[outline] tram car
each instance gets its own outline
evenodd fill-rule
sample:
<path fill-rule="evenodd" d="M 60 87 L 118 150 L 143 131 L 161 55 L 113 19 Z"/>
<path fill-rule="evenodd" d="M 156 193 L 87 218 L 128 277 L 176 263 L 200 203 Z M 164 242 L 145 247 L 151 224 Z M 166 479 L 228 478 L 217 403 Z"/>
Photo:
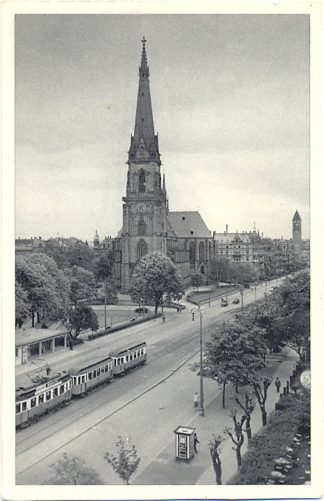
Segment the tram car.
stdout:
<path fill-rule="evenodd" d="M 142 342 L 132 347 L 123 349 L 113 353 L 111 355 L 113 362 L 113 371 L 114 375 L 124 375 L 131 369 L 137 366 L 146 364 L 147 354 L 147 347 L 146 342 Z"/>
<path fill-rule="evenodd" d="M 68 373 L 71 375 L 73 383 L 72 390 L 72 396 L 85 396 L 91 390 L 101 384 L 109 382 L 113 377 L 113 361 L 110 356 L 104 359 L 98 360 L 98 355 L 92 359 L 94 360 L 87 360 L 87 365 L 82 367 L 79 365 L 69 369 Z"/>
<path fill-rule="evenodd" d="M 37 420 L 43 415 L 55 408 L 55 410 L 68 404 L 73 397 L 81 397 L 86 396 L 88 392 L 99 385 L 107 383 L 116 375 L 124 375 L 130 370 L 138 366 L 145 364 L 147 359 L 147 347 L 146 342 L 141 342 L 131 347 L 120 349 L 111 354 L 90 356 L 85 362 L 76 364 L 67 371 L 53 375 L 39 376 L 37 381 L 27 380 L 25 379 L 16 390 L 16 428 L 22 428 Z"/>
<path fill-rule="evenodd" d="M 44 377 L 39 381 L 33 382 L 28 386 L 24 387 L 18 387 L 16 390 L 16 427 L 27 427 L 31 422 L 36 421 L 44 414 L 48 413 L 51 409 L 62 407 L 68 404 L 72 397 L 72 379 L 70 375 L 58 373 L 54 376 Z"/>

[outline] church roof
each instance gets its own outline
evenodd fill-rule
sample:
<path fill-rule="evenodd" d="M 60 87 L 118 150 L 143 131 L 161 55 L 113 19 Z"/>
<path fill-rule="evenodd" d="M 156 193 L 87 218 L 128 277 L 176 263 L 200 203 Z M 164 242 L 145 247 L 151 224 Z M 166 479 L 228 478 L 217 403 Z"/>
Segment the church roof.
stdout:
<path fill-rule="evenodd" d="M 186 238 L 194 237 L 195 238 L 211 238 L 211 233 L 202 218 L 198 211 L 187 211 L 183 212 L 169 212 L 167 217 L 170 225 L 177 237 Z"/>

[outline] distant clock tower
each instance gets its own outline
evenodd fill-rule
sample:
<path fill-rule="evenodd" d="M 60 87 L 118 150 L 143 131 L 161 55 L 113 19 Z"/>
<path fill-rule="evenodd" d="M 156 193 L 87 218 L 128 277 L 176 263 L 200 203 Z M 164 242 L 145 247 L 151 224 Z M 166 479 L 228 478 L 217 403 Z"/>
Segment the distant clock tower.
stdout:
<path fill-rule="evenodd" d="M 142 49 L 141 64 L 139 68 L 139 83 L 134 134 L 131 138 L 130 148 L 128 154 L 128 165 L 126 195 L 123 199 L 123 225 L 121 233 L 121 291 L 129 290 L 132 272 L 135 266 L 144 255 L 158 250 L 166 255 L 167 249 L 166 234 L 167 224 L 168 204 L 164 178 L 162 183 L 160 170 L 161 164 L 157 133 L 155 135 L 149 83 L 149 68 L 147 63 L 146 46 L 146 39 L 142 38 Z"/>
<path fill-rule="evenodd" d="M 297 210 L 296 211 L 293 217 L 292 224 L 292 232 L 293 242 L 296 243 L 301 243 L 302 241 L 301 219 L 301 218 Z"/>

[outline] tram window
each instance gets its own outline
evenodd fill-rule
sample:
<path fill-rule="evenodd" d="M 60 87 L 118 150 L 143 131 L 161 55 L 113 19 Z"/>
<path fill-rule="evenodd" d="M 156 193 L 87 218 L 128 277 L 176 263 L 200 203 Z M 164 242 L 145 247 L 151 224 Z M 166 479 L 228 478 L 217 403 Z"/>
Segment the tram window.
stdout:
<path fill-rule="evenodd" d="M 125 358 L 126 362 L 130 361 L 129 360 L 129 356 L 127 354 Z"/>
<path fill-rule="evenodd" d="M 88 380 L 91 380 L 92 378 L 92 372 L 89 372 L 88 375 Z"/>
<path fill-rule="evenodd" d="M 96 373 L 98 377 L 100 374 L 100 369 L 97 369 Z"/>
<path fill-rule="evenodd" d="M 84 374 L 81 378 L 81 382 L 82 384 L 85 383 L 85 378 Z"/>
<path fill-rule="evenodd" d="M 145 354 L 144 353 L 143 347 L 140 351 L 141 355 Z"/>
<path fill-rule="evenodd" d="M 69 383 L 69 387 L 71 390 L 72 386 L 72 380 L 70 380 Z"/>
<path fill-rule="evenodd" d="M 105 373 L 109 372 L 108 371 L 108 365 L 105 365 L 104 370 Z"/>
<path fill-rule="evenodd" d="M 137 358 L 137 352 L 134 352 L 134 359 Z"/>
<path fill-rule="evenodd" d="M 54 388 L 53 391 L 53 398 L 58 396 L 58 388 Z"/>
<path fill-rule="evenodd" d="M 17 404 L 16 405 L 16 414 L 20 413 L 21 411 L 21 404 L 19 403 Z"/>
<path fill-rule="evenodd" d="M 77 379 L 77 383 L 79 386 L 81 382 L 81 378 L 79 375 Z"/>
<path fill-rule="evenodd" d="M 49 392 L 46 392 L 46 401 L 51 400 L 52 396 L 51 398 L 51 391 L 47 391 Z"/>
<path fill-rule="evenodd" d="M 60 388 L 60 392 L 61 394 L 64 393 L 64 385 L 61 385 Z"/>
<path fill-rule="evenodd" d="M 44 394 L 40 394 L 38 398 L 39 400 L 39 404 L 43 403 L 44 401 Z"/>
<path fill-rule="evenodd" d="M 31 408 L 35 407 L 36 406 L 37 398 L 35 397 L 31 399 Z"/>
<path fill-rule="evenodd" d="M 101 368 L 101 373 L 103 374 L 105 372 L 105 368 L 103 365 Z"/>
<path fill-rule="evenodd" d="M 132 354 L 131 353 L 130 356 L 130 362 L 133 358 Z"/>
<path fill-rule="evenodd" d="M 27 408 L 27 402 L 23 402 L 22 405 L 22 411 L 25 411 Z"/>
<path fill-rule="evenodd" d="M 96 371 L 93 371 L 92 374 L 93 378 L 96 378 Z"/>

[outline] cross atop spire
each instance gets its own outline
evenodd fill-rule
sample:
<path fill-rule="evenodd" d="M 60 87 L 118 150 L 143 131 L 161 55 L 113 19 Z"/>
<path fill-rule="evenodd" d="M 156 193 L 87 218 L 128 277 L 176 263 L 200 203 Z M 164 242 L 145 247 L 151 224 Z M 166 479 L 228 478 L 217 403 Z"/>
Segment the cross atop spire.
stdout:
<path fill-rule="evenodd" d="M 147 62 L 146 47 L 145 45 L 147 41 L 144 35 L 141 41 L 143 45 L 142 50 L 141 67 L 140 65 L 139 72 L 139 76 L 142 77 L 149 77 L 149 70 Z"/>

